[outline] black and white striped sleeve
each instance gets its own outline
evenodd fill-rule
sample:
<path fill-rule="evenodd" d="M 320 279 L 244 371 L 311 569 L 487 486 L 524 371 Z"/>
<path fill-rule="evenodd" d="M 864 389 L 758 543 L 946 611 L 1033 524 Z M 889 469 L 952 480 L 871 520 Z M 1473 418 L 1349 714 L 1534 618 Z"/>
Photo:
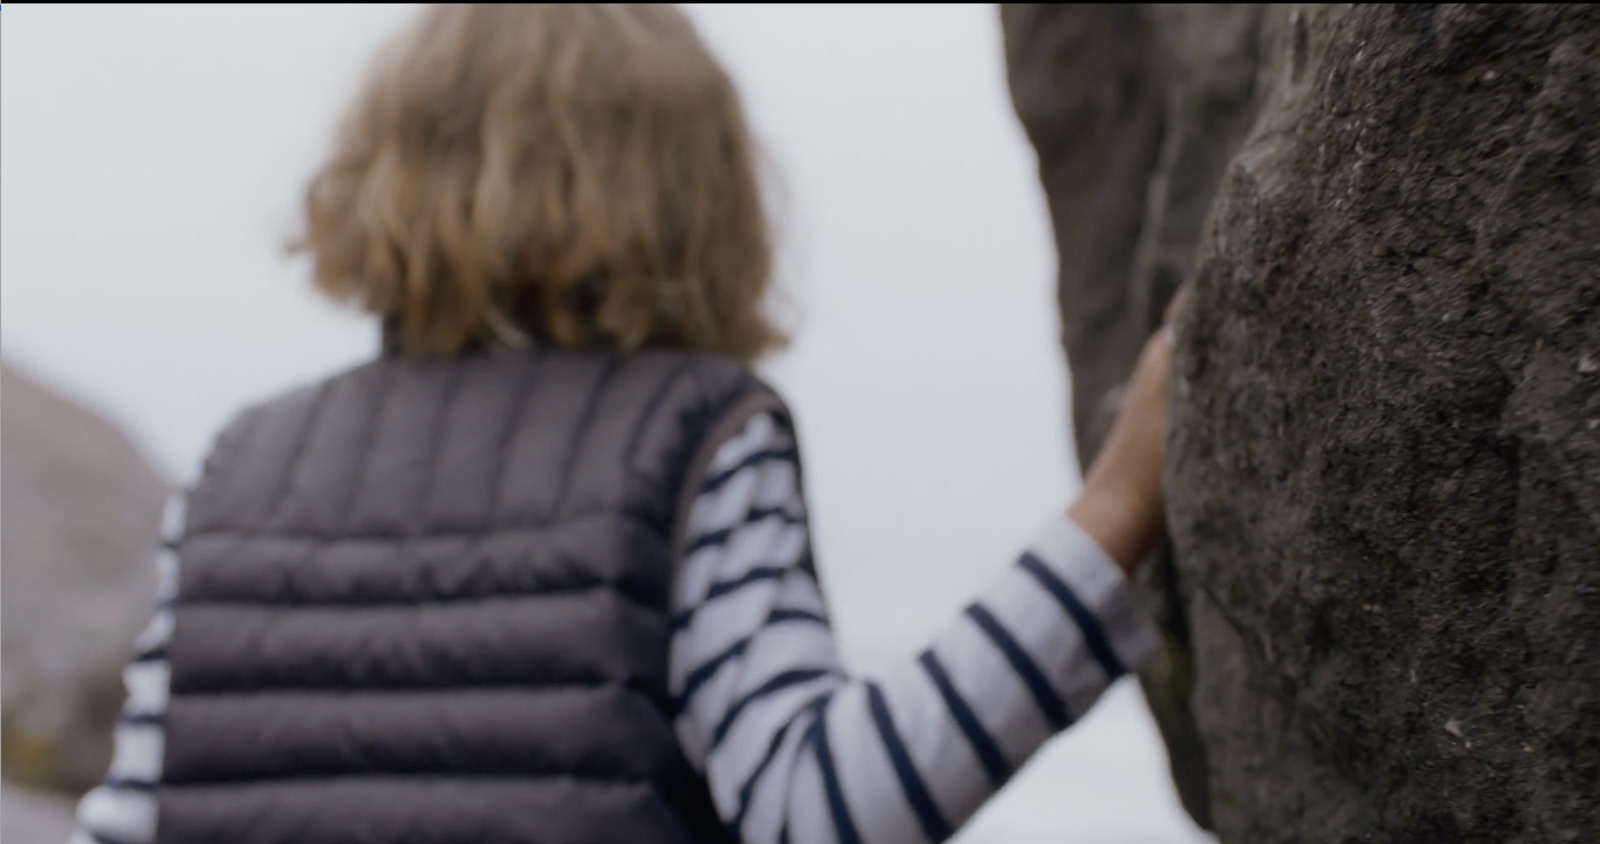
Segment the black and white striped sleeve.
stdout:
<path fill-rule="evenodd" d="M 180 491 L 169 499 L 162 522 L 162 541 L 156 557 L 158 576 L 158 602 L 153 618 L 136 640 L 134 657 L 123 670 L 127 696 L 115 730 L 113 755 L 105 782 L 82 797 L 77 810 L 78 826 L 68 844 L 146 844 L 154 840 L 157 818 L 157 796 L 164 756 L 165 736 L 163 724 L 169 695 L 170 674 L 166 651 L 175 624 L 169 605 L 176 593 L 178 571 L 175 544 L 183 529 L 186 499 Z"/>
<path fill-rule="evenodd" d="M 1094 542 L 1069 520 L 1053 520 L 1020 556 L 922 651 L 879 679 L 850 678 L 842 668 L 815 575 L 793 440 L 770 416 L 759 416 L 721 446 L 689 517 L 690 546 L 676 587 L 670 674 L 678 735 L 688 757 L 705 773 L 721 816 L 744 842 L 938 842 L 952 835 L 1046 740 L 1084 714 L 1114 679 L 1145 661 L 1156 649 L 1155 631 L 1134 611 L 1123 575 Z"/>

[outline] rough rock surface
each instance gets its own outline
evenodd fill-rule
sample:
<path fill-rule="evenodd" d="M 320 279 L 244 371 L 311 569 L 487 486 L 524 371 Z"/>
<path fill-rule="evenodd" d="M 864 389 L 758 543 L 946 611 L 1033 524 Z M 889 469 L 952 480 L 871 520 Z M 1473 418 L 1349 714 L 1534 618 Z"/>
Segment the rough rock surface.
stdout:
<path fill-rule="evenodd" d="M 1178 563 L 1168 582 L 1170 645 L 1193 661 L 1166 702 L 1187 709 L 1205 758 L 1205 815 L 1224 841 L 1600 841 L 1600 167 L 1600 8 L 1582 5 L 1479 6 L 1289 5 L 1262 10 L 1233 55 L 1256 67 L 1246 124 L 1219 182 L 1198 162 L 1185 176 L 1215 190 L 1188 273 L 1197 288 L 1181 329 L 1168 448 L 1169 521 Z M 1164 56 L 1131 42 L 1172 86 L 1189 86 L 1200 50 L 1237 39 L 1236 8 L 1208 7 L 1216 40 L 1171 41 Z M 1019 64 L 1013 36 L 1018 10 L 1004 9 L 1014 96 L 1039 152 L 1047 192 L 1063 148 L 1041 143 L 1026 86 L 1047 87 L 1048 63 Z M 1104 275 L 1095 296 L 1158 304 L 1162 291 L 1149 272 Z M 1171 7 L 1146 6 L 1137 11 L 1031 11 L 1037 17 L 1137 15 L 1149 32 L 1175 32 Z M 1126 189 L 1134 179 L 1100 168 L 1051 209 Z M 1192 97 L 1187 109 L 1168 109 L 1163 144 L 1185 118 L 1225 145 L 1228 135 Z M 1064 317 L 1075 308 L 1066 279 L 1084 265 L 1068 246 L 1097 241 L 1091 231 L 1060 234 Z M 1184 256 L 1179 236 L 1157 254 L 1135 246 L 1129 268 L 1152 265 L 1142 254 Z M 1192 753 L 1163 725 L 1187 805 L 1182 759 Z M 1108 98 L 1100 114 L 1133 114 L 1145 100 Z M 1138 196 L 1162 206 L 1160 163 Z M 1079 355 L 1126 360 L 1122 347 L 1081 345 Z M 1152 243 L 1162 209 L 1146 207 L 1140 244 Z M 1098 226 L 1092 211 L 1054 220 Z M 1071 75 L 1055 83 L 1077 89 L 1093 84 Z"/>
<path fill-rule="evenodd" d="M 155 594 L 155 572 L 151 563 L 166 485 L 132 444 L 108 422 L 47 390 L 7 365 L 0 374 L 0 543 L 0 622 L 3 626 L 3 771 L 6 781 L 75 794 L 104 778 L 111 748 L 111 731 L 124 698 L 121 670 L 131 652 L 133 639 L 149 618 Z"/>

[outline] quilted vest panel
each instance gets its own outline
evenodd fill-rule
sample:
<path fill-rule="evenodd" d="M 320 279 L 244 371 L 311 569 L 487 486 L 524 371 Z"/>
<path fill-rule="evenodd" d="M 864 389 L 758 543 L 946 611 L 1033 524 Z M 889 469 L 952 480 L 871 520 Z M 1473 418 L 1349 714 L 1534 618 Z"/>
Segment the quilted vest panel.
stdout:
<path fill-rule="evenodd" d="M 726 839 L 704 784 L 683 758 L 671 729 L 666 683 L 668 601 L 682 504 L 719 433 L 766 408 L 787 419 L 776 396 L 739 363 L 717 357 L 657 351 L 634 354 L 501 351 L 423 364 L 384 358 L 246 410 L 221 434 L 189 499 L 170 659 L 172 675 L 158 835 L 161 844 L 455 844 L 708 841 Z"/>

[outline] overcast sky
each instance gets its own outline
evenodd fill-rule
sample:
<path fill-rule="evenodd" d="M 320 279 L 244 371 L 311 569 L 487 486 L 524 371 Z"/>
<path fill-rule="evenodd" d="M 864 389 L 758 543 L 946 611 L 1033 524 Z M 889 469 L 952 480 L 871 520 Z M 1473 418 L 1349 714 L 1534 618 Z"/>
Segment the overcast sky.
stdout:
<path fill-rule="evenodd" d="M 1067 375 L 1056 344 L 1051 237 L 1033 158 L 1007 100 L 997 16 L 993 6 L 695 6 L 690 11 L 737 79 L 757 133 L 782 173 L 780 280 L 801 315 L 799 341 L 767 371 L 797 410 L 821 570 L 847 658 L 868 672 L 911 655 L 1071 499 L 1078 476 L 1068 445 Z M 414 11 L 413 6 L 8 6 L 0 34 L 0 287 L 3 356 L 119 420 L 171 478 L 191 472 L 217 429 L 242 403 L 357 362 L 373 351 L 373 327 L 314 298 L 302 266 L 280 259 L 278 246 L 293 227 L 298 196 L 372 47 Z M 1046 748 L 962 836 L 962 842 L 1178 842 L 1201 840 L 1176 804 L 1157 736 L 1131 682 L 1123 682 L 1086 721 Z"/>

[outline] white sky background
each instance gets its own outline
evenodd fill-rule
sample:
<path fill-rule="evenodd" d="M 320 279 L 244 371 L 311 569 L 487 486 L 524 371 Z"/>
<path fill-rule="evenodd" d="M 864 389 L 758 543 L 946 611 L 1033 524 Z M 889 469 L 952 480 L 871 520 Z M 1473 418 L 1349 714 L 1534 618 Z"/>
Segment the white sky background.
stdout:
<path fill-rule="evenodd" d="M 845 653 L 861 671 L 912 655 L 1076 493 L 1078 472 L 1068 446 L 1067 375 L 1057 346 L 1051 237 L 1034 159 L 1007 100 L 997 14 L 993 6 L 703 6 L 689 8 L 741 86 L 751 120 L 782 175 L 780 279 L 802 316 L 798 342 L 768 370 L 798 415 L 820 565 Z M 375 329 L 313 297 L 302 266 L 281 260 L 277 247 L 294 225 L 297 199 L 373 46 L 411 13 L 411 6 L 206 6 L 54 7 L 8 4 L 0 37 L 0 280 L 0 345 L 6 358 L 121 421 L 171 477 L 190 473 L 216 430 L 241 404 L 362 359 L 374 349 Z M 1133 683 L 1124 680 L 1086 720 L 1047 747 L 963 834 L 961 842 L 1205 842 L 1181 812 L 1167 776 L 1163 751 Z"/>

